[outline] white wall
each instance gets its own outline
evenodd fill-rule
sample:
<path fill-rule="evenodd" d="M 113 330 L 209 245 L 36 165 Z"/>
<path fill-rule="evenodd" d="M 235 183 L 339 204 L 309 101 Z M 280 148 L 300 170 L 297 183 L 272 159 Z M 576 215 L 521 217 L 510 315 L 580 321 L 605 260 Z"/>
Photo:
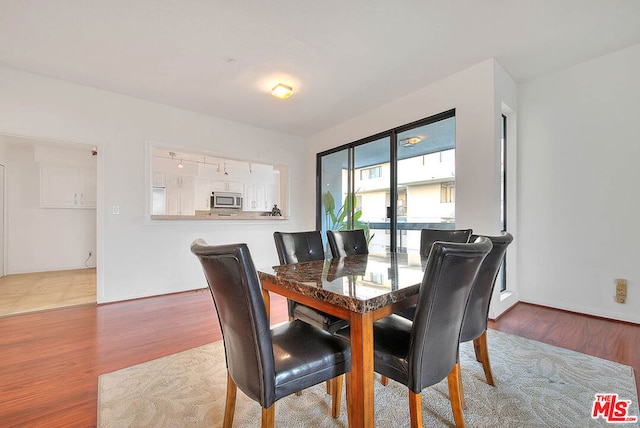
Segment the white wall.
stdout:
<path fill-rule="evenodd" d="M 40 208 L 40 184 L 39 165 L 34 158 L 34 145 L 9 145 L 6 169 L 6 187 L 7 259 L 6 274 L 95 267 L 95 257 L 88 258 L 89 250 L 95 255 L 96 243 L 96 214 L 94 209 L 50 209 Z"/>
<path fill-rule="evenodd" d="M 0 133 L 88 144 L 98 147 L 98 206 L 97 210 L 98 260 L 98 302 L 102 303 L 200 288 L 206 285 L 198 262 L 188 249 L 194 238 L 203 238 L 211 243 L 247 242 L 257 266 L 278 263 L 272 236 L 274 230 L 298 230 L 306 220 L 300 203 L 314 183 L 305 181 L 302 138 L 266 130 L 99 90 L 0 67 Z M 148 145 L 150 141 L 165 147 L 192 149 L 234 158 L 248 159 L 258 162 L 289 165 L 290 176 L 291 220 L 242 222 L 170 221 L 149 222 L 144 214 L 148 201 Z M 120 206 L 120 215 L 112 215 L 112 205 Z"/>
<path fill-rule="evenodd" d="M 499 128 L 502 101 L 509 101 L 515 110 L 515 85 L 506 73 L 492 60 L 488 60 L 371 111 L 311 137 L 308 142 L 307 162 L 308 166 L 308 179 L 315 178 L 315 153 L 347 143 L 454 108 L 456 109 L 456 228 L 473 228 L 475 233 L 493 235 L 500 232 L 500 173 L 499 145 L 501 134 Z M 306 199 L 307 213 L 304 217 L 312 219 L 315 202 L 315 194 L 309 192 Z M 502 302 L 494 300 L 493 306 L 502 311 L 517 301 L 515 297 Z M 310 221 L 307 227 L 313 227 L 314 222 Z M 517 230 L 509 228 L 517 236 Z M 514 282 L 516 273 L 514 268 Z"/>
<path fill-rule="evenodd" d="M 7 230 L 6 225 L 6 193 L 5 189 L 6 185 L 6 174 L 7 156 L 8 144 L 0 138 L 0 172 L 1 176 L 0 191 L 0 277 L 6 274 L 6 234 Z"/>
<path fill-rule="evenodd" d="M 640 323 L 640 270 L 638 245 L 640 241 L 638 185 L 640 181 L 640 144 L 638 127 L 640 91 L 640 44 L 545 76 L 519 87 L 519 213 L 519 274 L 520 296 L 523 301 Z M 627 278 L 629 282 L 627 304 L 614 303 L 614 278 Z"/>
<path fill-rule="evenodd" d="M 457 211 L 456 226 L 464 228 L 472 227 L 480 233 L 495 232 L 498 227 L 498 207 L 489 206 L 485 201 L 495 201 L 496 194 L 493 188 L 494 173 L 485 167 L 493 162 L 495 135 L 493 116 L 494 105 L 493 84 L 494 60 L 489 60 L 440 81 L 421 90 L 387 104 L 360 116 L 312 136 L 307 143 L 309 150 L 307 156 L 309 166 L 307 174 L 315 178 L 315 153 L 344 144 L 417 120 L 454 108 L 456 109 L 456 205 Z M 315 204 L 315 194 L 308 193 L 307 198 L 309 211 L 313 212 Z"/>

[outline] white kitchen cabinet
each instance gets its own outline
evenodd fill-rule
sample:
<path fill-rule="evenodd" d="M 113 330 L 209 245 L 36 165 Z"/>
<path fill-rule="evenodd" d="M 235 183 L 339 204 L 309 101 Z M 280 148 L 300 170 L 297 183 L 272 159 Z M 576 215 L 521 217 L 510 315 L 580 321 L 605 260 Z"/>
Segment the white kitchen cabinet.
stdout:
<path fill-rule="evenodd" d="M 213 181 L 209 179 L 195 177 L 194 206 L 195 210 L 210 210 L 210 200 L 211 194 L 213 190 Z"/>
<path fill-rule="evenodd" d="M 96 208 L 96 170 L 93 168 L 69 165 L 48 165 L 44 164 L 40 166 L 40 206 L 43 208 Z"/>
<path fill-rule="evenodd" d="M 166 215 L 194 215 L 195 213 L 193 194 L 179 189 L 166 189 Z"/>
<path fill-rule="evenodd" d="M 166 186 L 165 181 L 165 174 L 161 172 L 153 172 L 152 175 L 152 187 L 164 187 Z"/>
<path fill-rule="evenodd" d="M 187 175 L 169 174 L 165 174 L 166 192 L 166 215 L 195 215 L 194 190 L 195 177 Z"/>
<path fill-rule="evenodd" d="M 256 203 L 257 195 L 257 185 L 253 183 L 247 183 L 244 185 L 243 196 L 243 211 L 257 211 L 257 201 Z"/>
<path fill-rule="evenodd" d="M 243 183 L 231 181 L 227 181 L 213 180 L 212 183 L 212 191 L 232 192 L 237 193 L 243 193 Z"/>
<path fill-rule="evenodd" d="M 268 212 L 272 210 L 274 204 L 279 204 L 279 187 L 274 183 L 248 183 L 244 185 L 243 200 L 243 211 L 262 212 Z"/>
<path fill-rule="evenodd" d="M 169 189 L 189 189 L 193 190 L 194 182 L 194 177 L 188 175 L 166 174 L 165 179 L 166 187 Z"/>

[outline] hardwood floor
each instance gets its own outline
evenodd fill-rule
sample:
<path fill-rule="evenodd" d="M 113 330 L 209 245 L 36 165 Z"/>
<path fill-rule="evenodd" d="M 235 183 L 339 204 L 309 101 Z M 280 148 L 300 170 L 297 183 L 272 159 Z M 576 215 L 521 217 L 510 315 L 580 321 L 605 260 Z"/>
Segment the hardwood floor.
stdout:
<path fill-rule="evenodd" d="M 489 327 L 494 329 L 580 352 L 633 367 L 635 376 L 637 390 L 640 391 L 640 325 L 616 321 L 573 313 L 530 304 L 519 303 L 496 321 L 489 321 Z"/>
<path fill-rule="evenodd" d="M 90 305 L 0 318 L 0 419 L 2 426 L 92 427 L 96 425 L 97 411 L 97 378 L 102 374 L 202 345 L 220 339 L 221 335 L 211 297 L 207 290 L 189 292 L 98 306 Z M 640 369 L 640 326 L 593 318 L 520 303 L 497 322 L 490 322 L 493 328 L 634 366 L 637 386 Z M 273 295 L 271 299 L 272 323 L 286 321 L 286 299 Z"/>

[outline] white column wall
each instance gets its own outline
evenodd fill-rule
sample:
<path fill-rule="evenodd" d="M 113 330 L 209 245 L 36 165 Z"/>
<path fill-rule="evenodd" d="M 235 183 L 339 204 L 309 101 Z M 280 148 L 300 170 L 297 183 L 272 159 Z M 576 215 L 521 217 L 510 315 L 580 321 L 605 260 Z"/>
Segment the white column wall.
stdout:
<path fill-rule="evenodd" d="M 0 67 L 0 134 L 22 136 L 88 144 L 98 147 L 97 265 L 98 269 L 98 303 L 109 302 L 200 288 L 206 285 L 199 263 L 189 250 L 190 243 L 196 238 L 203 238 L 211 243 L 247 242 L 257 266 L 275 264 L 277 260 L 272 234 L 276 230 L 297 230 L 306 220 L 300 203 L 314 183 L 305 181 L 304 147 L 300 137 L 267 130 L 70 83 Z M 291 220 L 278 222 L 256 221 L 226 221 L 222 222 L 186 221 L 149 222 L 145 216 L 145 201 L 148 195 L 145 167 L 149 142 L 196 151 L 200 150 L 224 156 L 276 164 L 288 164 L 290 174 Z M 120 206 L 120 215 L 112 215 L 112 205 Z"/>
<path fill-rule="evenodd" d="M 640 146 L 638 125 L 640 92 L 640 44 L 539 78 L 519 87 L 519 231 L 519 283 L 521 300 L 594 315 L 640 323 L 640 270 L 638 246 L 640 231 L 636 223 L 640 217 L 640 200 L 637 193 L 640 180 Z M 626 304 L 615 303 L 615 278 L 628 278 L 628 295 Z"/>

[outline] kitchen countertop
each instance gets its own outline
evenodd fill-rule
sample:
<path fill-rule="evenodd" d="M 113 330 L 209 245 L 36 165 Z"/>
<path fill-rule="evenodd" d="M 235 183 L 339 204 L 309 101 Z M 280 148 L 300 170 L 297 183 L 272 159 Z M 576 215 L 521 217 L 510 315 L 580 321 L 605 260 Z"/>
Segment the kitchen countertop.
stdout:
<path fill-rule="evenodd" d="M 288 217 L 280 216 L 267 216 L 243 213 L 226 215 L 224 214 L 211 214 L 184 215 L 151 215 L 151 220 L 203 220 L 207 221 L 228 220 L 258 220 L 277 221 L 288 220 Z"/>

